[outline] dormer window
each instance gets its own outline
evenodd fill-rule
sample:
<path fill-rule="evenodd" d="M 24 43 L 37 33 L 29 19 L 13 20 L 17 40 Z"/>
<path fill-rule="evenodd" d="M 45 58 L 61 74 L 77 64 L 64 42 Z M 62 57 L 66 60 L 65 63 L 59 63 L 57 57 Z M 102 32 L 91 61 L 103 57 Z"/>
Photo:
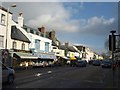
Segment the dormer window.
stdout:
<path fill-rule="evenodd" d="M 4 36 L 1 36 L 0 34 L 0 47 L 3 47 L 4 43 Z"/>

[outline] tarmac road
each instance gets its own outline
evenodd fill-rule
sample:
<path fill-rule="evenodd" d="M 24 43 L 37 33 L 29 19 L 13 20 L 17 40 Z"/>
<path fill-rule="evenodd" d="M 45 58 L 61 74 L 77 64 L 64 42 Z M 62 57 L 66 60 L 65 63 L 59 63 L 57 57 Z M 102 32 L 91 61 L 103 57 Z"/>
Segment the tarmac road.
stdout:
<path fill-rule="evenodd" d="M 5 88 L 113 88 L 113 80 L 112 76 L 113 74 L 111 69 L 101 68 L 101 66 L 97 66 L 87 65 L 87 67 L 72 67 L 68 66 L 56 67 L 52 67 L 38 68 L 26 70 L 16 71 L 16 78 L 14 83 L 9 85 L 10 84 L 4 84 L 2 85 L 3 90 Z M 118 73 L 115 73 L 114 80 L 114 87 L 118 87 L 118 83 L 116 78 L 115 78 Z"/>

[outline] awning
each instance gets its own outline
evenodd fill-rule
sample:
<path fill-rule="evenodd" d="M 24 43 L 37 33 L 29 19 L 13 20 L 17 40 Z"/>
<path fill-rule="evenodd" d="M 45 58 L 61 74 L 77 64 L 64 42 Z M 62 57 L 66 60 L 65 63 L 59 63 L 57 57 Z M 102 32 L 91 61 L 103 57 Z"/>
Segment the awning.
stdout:
<path fill-rule="evenodd" d="M 37 58 L 46 59 L 56 59 L 56 56 L 54 54 L 44 53 L 36 53 L 33 55 L 39 57 Z"/>
<path fill-rule="evenodd" d="M 38 57 L 31 55 L 33 54 L 28 53 L 18 52 L 13 53 L 22 59 L 38 59 Z"/>
<path fill-rule="evenodd" d="M 69 58 L 65 56 L 61 57 L 68 60 Z"/>

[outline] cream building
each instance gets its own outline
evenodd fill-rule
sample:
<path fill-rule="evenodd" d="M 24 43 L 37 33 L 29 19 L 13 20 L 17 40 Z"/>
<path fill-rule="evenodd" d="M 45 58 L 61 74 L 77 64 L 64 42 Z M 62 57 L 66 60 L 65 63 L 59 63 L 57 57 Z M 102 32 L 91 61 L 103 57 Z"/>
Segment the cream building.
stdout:
<path fill-rule="evenodd" d="M 25 30 L 18 25 L 21 23 L 19 17 L 18 18 L 18 23 L 14 22 L 12 19 L 12 13 L 9 12 L 8 14 L 7 10 L 1 7 L 0 10 L 0 15 L 1 19 L 0 22 L 1 20 L 0 25 L 0 31 L 1 29 L 0 34 L 0 49 L 5 49 L 5 48 L 10 50 L 11 49 L 16 49 L 25 50 L 29 50 L 29 45 L 30 41 L 27 36 L 27 32 L 25 32 Z M 7 47 L 6 44 L 6 39 L 7 41 Z M 20 34 L 21 36 L 21 37 L 19 36 Z M 25 38 L 20 38 L 23 37 Z"/>
<path fill-rule="evenodd" d="M 30 40 L 27 34 L 27 33 L 22 27 L 23 24 L 21 16 L 22 16 L 22 13 L 20 13 L 18 19 L 18 23 L 16 23 L 16 22 L 12 20 L 12 13 L 7 11 L 5 8 L 1 7 L 0 8 L 0 49 L 7 49 L 7 52 L 6 50 L 2 50 L 8 53 L 7 54 L 6 59 L 5 56 L 1 56 L 3 57 L 3 61 L 5 65 L 9 66 L 13 66 L 12 65 L 14 61 L 16 62 L 18 58 L 19 59 L 37 59 L 37 57 L 32 56 L 29 52 L 29 48 Z M 15 57 L 13 56 L 17 56 L 17 58 Z M 18 65 L 16 64 L 14 64 L 16 65 Z M 19 62 L 18 64 L 19 65 Z"/>
<path fill-rule="evenodd" d="M 10 34 L 11 36 L 11 27 L 12 13 L 11 12 L 7 13 L 7 10 L 2 7 L 0 7 L 0 49 L 5 49 L 6 47 L 6 39 L 9 39 L 7 40 L 7 44 L 8 42 L 9 41 L 11 40 L 8 40 L 11 39 Z M 8 15 L 8 20 L 7 18 Z M 7 22 L 8 22 L 8 23 L 7 24 Z M 9 45 L 7 45 L 7 46 L 8 46 Z"/>
<path fill-rule="evenodd" d="M 52 52 L 54 52 L 56 56 L 64 57 L 65 55 L 65 51 L 61 49 L 60 49 L 56 46 L 52 46 Z"/>

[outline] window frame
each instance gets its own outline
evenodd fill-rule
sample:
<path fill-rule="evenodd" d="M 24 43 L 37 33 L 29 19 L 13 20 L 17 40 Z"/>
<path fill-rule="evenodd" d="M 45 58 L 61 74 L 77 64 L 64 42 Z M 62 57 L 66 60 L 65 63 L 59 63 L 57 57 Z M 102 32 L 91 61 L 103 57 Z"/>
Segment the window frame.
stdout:
<path fill-rule="evenodd" d="M 4 36 L 0 35 L 0 47 L 4 47 Z"/>
<path fill-rule="evenodd" d="M 21 48 L 21 50 L 25 50 L 25 43 L 22 43 Z"/>
<path fill-rule="evenodd" d="M 1 14 L 1 23 L 0 21 L 1 25 L 5 25 L 6 17 L 6 15 L 5 14 Z"/>
<path fill-rule="evenodd" d="M 49 45 L 50 43 L 49 42 L 45 42 L 45 52 L 49 52 Z"/>
<path fill-rule="evenodd" d="M 17 48 L 17 42 L 13 41 L 12 48 L 15 49 Z"/>

